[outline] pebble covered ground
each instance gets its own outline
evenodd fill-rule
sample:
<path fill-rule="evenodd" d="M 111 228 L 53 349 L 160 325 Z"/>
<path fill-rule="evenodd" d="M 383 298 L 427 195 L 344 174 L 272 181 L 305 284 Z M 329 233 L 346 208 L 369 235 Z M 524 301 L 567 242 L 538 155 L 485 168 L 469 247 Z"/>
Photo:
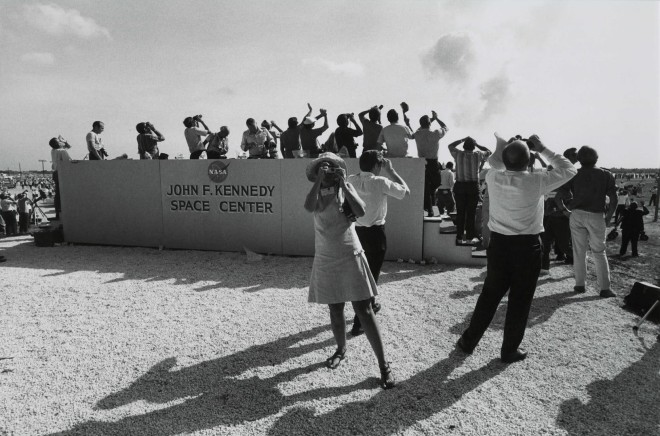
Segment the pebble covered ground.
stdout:
<path fill-rule="evenodd" d="M 254 435 L 385 435 L 389 434 L 512 435 L 660 435 L 660 346 L 658 325 L 644 324 L 637 335 L 631 329 L 639 317 L 621 308 L 623 298 L 636 280 L 660 282 L 660 230 L 657 223 L 646 224 L 651 240 L 640 245 L 641 258 L 610 258 L 616 299 L 599 299 L 594 276 L 590 276 L 587 294 L 573 294 L 572 268 L 555 261 L 549 275 L 540 278 L 523 346 L 531 353 L 527 360 L 507 366 L 498 361 L 505 309 L 501 308 L 474 355 L 465 357 L 453 348 L 473 308 L 485 277 L 485 268 L 386 262 L 381 279 L 379 320 L 389 360 L 400 384 L 387 392 L 377 386 L 378 366 L 365 337 L 350 338 L 347 357 L 334 372 L 321 364 L 335 350 L 326 307 L 306 303 L 312 258 L 269 256 L 250 261 L 245 254 L 103 246 L 61 245 L 50 248 L 36 247 L 29 236 L 0 239 L 0 253 L 9 258 L 0 268 L 0 435 Z M 610 254 L 617 252 L 620 239 L 609 245 Z M 347 320 L 352 320 L 352 309 L 346 307 Z"/>

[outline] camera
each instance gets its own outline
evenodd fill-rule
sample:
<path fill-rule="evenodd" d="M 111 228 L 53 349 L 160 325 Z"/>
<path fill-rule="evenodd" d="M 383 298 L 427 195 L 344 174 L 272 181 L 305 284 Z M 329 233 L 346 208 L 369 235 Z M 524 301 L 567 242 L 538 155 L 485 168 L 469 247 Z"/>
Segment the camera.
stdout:
<path fill-rule="evenodd" d="M 197 121 L 200 120 L 201 120 L 202 116 L 201 114 L 197 114 L 199 115 L 194 115 L 192 118 Z"/>

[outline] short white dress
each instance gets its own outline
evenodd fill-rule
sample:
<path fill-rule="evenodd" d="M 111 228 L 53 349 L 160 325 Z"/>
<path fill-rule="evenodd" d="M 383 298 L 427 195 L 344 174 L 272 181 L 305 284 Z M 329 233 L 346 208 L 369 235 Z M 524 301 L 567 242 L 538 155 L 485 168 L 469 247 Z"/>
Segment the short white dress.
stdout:
<path fill-rule="evenodd" d="M 332 304 L 345 302 L 365 300 L 377 295 L 377 287 L 370 270 L 363 250 L 354 228 L 354 224 L 340 210 L 336 195 L 328 195 L 320 199 L 326 206 L 322 211 L 317 208 L 314 212 L 315 240 L 315 253 L 310 282 L 308 301 L 323 304 Z"/>

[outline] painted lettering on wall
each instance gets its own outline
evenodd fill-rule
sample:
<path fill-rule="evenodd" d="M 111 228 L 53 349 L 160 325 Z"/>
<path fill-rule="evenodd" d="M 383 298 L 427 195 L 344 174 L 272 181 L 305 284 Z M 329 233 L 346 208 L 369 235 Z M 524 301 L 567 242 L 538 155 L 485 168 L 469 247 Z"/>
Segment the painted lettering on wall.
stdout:
<path fill-rule="evenodd" d="M 197 212 L 210 212 L 214 210 L 225 213 L 269 214 L 273 214 L 273 203 L 269 201 L 260 201 L 261 198 L 268 199 L 274 197 L 275 186 L 271 185 L 223 185 L 171 184 L 166 187 L 166 196 L 173 197 L 169 202 L 170 211 Z M 220 197 L 216 207 L 213 197 Z M 240 197 L 249 198 L 251 200 L 241 200 Z M 235 199 L 228 199 L 232 197 L 239 197 Z"/>

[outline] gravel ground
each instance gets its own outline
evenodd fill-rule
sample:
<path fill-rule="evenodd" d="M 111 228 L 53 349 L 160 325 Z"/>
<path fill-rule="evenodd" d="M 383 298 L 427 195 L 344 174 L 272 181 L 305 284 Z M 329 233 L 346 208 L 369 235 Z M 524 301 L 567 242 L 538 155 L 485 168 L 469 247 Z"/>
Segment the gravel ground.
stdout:
<path fill-rule="evenodd" d="M 378 366 L 364 336 L 350 339 L 347 357 L 334 372 L 321 364 L 334 350 L 327 308 L 306 303 L 311 258 L 269 257 L 250 263 L 244 254 L 75 245 L 38 248 L 28 236 L 0 240 L 0 252 L 10 259 L 0 267 L 0 435 L 89 435 L 344 434 L 589 435 L 660 435 L 660 343 L 656 341 L 658 326 L 646 323 L 635 336 L 631 328 L 638 318 L 620 307 L 634 280 L 660 282 L 660 228 L 656 222 L 646 225 L 651 241 L 641 244 L 641 258 L 611 259 L 616 299 L 599 299 L 592 275 L 587 294 L 573 295 L 572 267 L 554 262 L 550 275 L 540 279 L 523 347 L 530 351 L 528 360 L 508 366 L 498 360 L 505 311 L 501 309 L 474 354 L 466 358 L 454 352 L 454 344 L 474 306 L 485 276 L 485 268 L 385 263 L 381 283 L 382 312 L 378 315 L 388 355 L 400 385 L 395 389 L 383 392 L 377 385 Z M 616 253 L 620 239 L 608 248 Z"/>

